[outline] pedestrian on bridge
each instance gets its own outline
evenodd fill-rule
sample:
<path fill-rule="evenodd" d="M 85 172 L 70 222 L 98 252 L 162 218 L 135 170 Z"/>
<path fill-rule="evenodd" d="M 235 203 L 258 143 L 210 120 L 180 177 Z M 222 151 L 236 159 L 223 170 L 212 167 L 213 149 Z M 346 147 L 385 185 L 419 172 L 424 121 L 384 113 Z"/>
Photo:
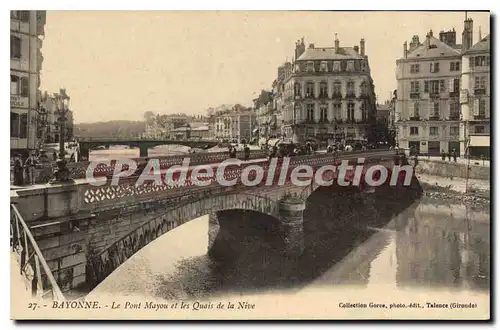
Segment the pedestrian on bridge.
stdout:
<path fill-rule="evenodd" d="M 18 186 L 22 186 L 24 183 L 24 171 L 22 159 L 22 155 L 18 154 L 15 158 L 14 163 L 14 185 Z"/>
<path fill-rule="evenodd" d="M 28 180 L 31 185 L 34 185 L 35 183 L 35 169 L 37 164 L 39 163 L 34 151 L 33 151 L 27 159 L 25 163 L 25 168 L 26 166 L 28 176 Z"/>
<path fill-rule="evenodd" d="M 250 154 L 250 149 L 246 143 L 244 146 L 244 160 L 247 161 L 249 160 Z"/>

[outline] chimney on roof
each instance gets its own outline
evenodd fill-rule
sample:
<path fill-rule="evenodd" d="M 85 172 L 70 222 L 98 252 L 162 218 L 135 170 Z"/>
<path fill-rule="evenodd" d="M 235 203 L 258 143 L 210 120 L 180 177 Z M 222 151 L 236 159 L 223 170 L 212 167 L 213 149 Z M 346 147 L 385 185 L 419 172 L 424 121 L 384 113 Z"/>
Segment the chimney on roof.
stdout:
<path fill-rule="evenodd" d="M 305 49 L 304 38 L 300 39 L 302 40 L 297 40 L 296 44 L 295 53 L 295 58 L 298 59 L 305 51 Z"/>
<path fill-rule="evenodd" d="M 312 49 L 314 49 L 314 44 L 310 43 L 312 44 L 309 44 L 309 48 Z"/>
<path fill-rule="evenodd" d="M 404 43 L 404 58 L 407 58 L 408 50 L 408 45 L 406 41 Z"/>
<path fill-rule="evenodd" d="M 412 40 L 409 46 L 409 50 L 410 52 L 417 48 L 419 45 L 420 47 L 420 43 L 418 35 L 414 35 L 412 38 Z"/>
<path fill-rule="evenodd" d="M 429 36 L 432 37 L 433 37 L 433 33 L 432 28 L 429 32 Z"/>
<path fill-rule="evenodd" d="M 336 33 L 335 34 L 335 43 L 334 41 L 335 47 L 335 53 L 339 53 L 340 46 L 339 45 L 339 40 Z"/>
<path fill-rule="evenodd" d="M 365 56 L 365 41 L 363 37 L 360 41 L 360 54 L 361 56 Z"/>
<path fill-rule="evenodd" d="M 469 19 L 466 18 L 464 22 L 464 29 L 462 35 L 462 44 L 463 50 L 466 50 L 473 46 L 473 20 L 469 18 Z"/>
<path fill-rule="evenodd" d="M 354 51 L 357 53 L 359 53 L 359 48 L 356 44 L 355 46 L 353 46 Z"/>
<path fill-rule="evenodd" d="M 454 29 L 451 30 L 446 32 L 442 31 L 440 32 L 439 36 L 439 40 L 444 43 L 445 43 L 450 46 L 455 46 L 456 44 L 456 33 Z"/>
<path fill-rule="evenodd" d="M 479 26 L 479 41 L 483 40 L 482 39 L 481 30 L 481 26 Z"/>
<path fill-rule="evenodd" d="M 425 45 L 426 49 L 429 49 L 430 47 L 430 36 L 429 32 L 426 36 L 426 40 Z"/>

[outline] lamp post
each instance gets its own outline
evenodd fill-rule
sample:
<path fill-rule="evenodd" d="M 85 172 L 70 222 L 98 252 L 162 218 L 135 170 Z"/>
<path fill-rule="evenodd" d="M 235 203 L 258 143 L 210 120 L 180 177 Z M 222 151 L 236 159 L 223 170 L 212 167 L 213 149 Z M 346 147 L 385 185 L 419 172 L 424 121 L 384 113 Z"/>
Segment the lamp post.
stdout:
<path fill-rule="evenodd" d="M 55 95 L 56 104 L 57 110 L 56 109 L 57 120 L 59 124 L 60 129 L 59 136 L 59 158 L 57 161 L 57 168 L 54 173 L 54 177 L 51 181 L 51 183 L 66 182 L 72 182 L 68 168 L 66 167 L 65 152 L 65 142 L 64 144 L 65 136 L 65 123 L 67 120 L 66 115 L 69 111 L 69 97 L 66 93 L 64 89 L 61 89 L 60 93 Z"/>
<path fill-rule="evenodd" d="M 38 116 L 37 117 L 37 132 L 41 132 L 39 135 L 40 135 L 38 144 L 38 148 L 41 149 L 45 141 L 45 137 L 47 122 L 47 112 L 40 102 L 38 102 L 38 105 L 36 111 Z M 38 133 L 37 136 L 38 137 Z"/>

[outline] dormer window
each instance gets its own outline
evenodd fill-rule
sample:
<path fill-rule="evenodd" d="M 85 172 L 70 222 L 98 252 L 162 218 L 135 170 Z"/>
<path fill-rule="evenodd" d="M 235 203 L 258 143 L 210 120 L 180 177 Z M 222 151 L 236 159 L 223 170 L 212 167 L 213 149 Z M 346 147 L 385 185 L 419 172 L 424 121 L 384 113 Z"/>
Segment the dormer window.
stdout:
<path fill-rule="evenodd" d="M 321 72 L 325 72 L 329 71 L 327 69 L 327 63 L 326 61 L 322 61 L 320 64 L 320 70 Z"/>
<path fill-rule="evenodd" d="M 314 62 L 312 61 L 308 61 L 307 64 L 307 72 L 314 72 Z"/>
<path fill-rule="evenodd" d="M 333 71 L 337 72 L 341 71 L 341 68 L 340 61 L 334 61 L 333 64 Z"/>
<path fill-rule="evenodd" d="M 354 71 L 354 61 L 347 61 L 347 71 Z"/>
<path fill-rule="evenodd" d="M 295 72 L 300 72 L 300 65 L 301 64 L 297 63 L 295 65 Z"/>

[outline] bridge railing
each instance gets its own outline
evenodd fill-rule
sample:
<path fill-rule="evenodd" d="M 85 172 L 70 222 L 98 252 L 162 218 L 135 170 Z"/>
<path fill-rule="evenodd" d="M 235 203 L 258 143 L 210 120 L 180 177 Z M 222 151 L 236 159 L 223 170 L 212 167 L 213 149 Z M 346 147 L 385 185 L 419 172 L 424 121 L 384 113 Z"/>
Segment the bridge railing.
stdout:
<path fill-rule="evenodd" d="M 250 164 L 236 165 L 230 165 L 226 167 L 224 173 L 214 173 L 213 180 L 205 186 L 199 186 L 190 180 L 191 175 L 188 170 L 186 181 L 182 184 L 174 181 L 169 184 L 161 184 L 157 185 L 153 182 L 145 182 L 140 185 L 136 185 L 137 175 L 121 179 L 118 185 L 111 185 L 108 183 L 101 186 L 94 186 L 88 185 L 84 187 L 83 198 L 83 203 L 90 209 L 97 209 L 107 207 L 116 208 L 118 203 L 124 205 L 151 198 L 151 196 L 158 195 L 162 198 L 178 196 L 200 190 L 208 191 L 214 186 L 219 186 L 218 182 L 223 178 L 228 181 L 238 180 L 246 167 L 253 165 L 258 165 L 263 168 L 264 176 L 262 182 L 267 182 L 267 178 L 269 166 L 269 162 L 267 159 L 260 162 L 255 162 Z M 332 165 L 340 162 L 340 159 L 350 160 L 351 164 L 356 162 L 359 157 L 371 155 L 369 158 L 380 159 L 389 156 L 388 151 L 382 150 L 369 153 L 362 152 L 354 153 L 349 153 L 345 155 L 323 154 L 319 154 L 312 156 L 303 156 L 293 157 L 290 162 L 286 176 L 286 182 L 290 181 L 290 173 L 296 166 L 303 165 L 309 165 L 315 169 L 324 165 Z M 276 167 L 275 174 L 273 181 L 274 183 L 280 175 L 283 163 L 279 161 Z M 257 174 L 253 171 L 250 171 L 250 181 Z M 212 180 L 207 177 L 199 181 Z M 164 174 L 162 176 L 163 181 L 167 179 Z M 175 177 L 171 180 L 177 180 Z"/>
<path fill-rule="evenodd" d="M 210 153 L 202 153 L 175 155 L 153 157 L 155 156 L 134 158 L 132 159 L 139 163 L 145 162 L 145 158 L 152 158 L 159 159 L 161 168 L 163 169 L 168 168 L 174 165 L 181 165 L 184 158 L 190 158 L 190 165 L 199 165 L 213 163 L 217 163 L 229 158 L 229 152 L 224 152 Z M 91 162 L 85 160 L 84 162 L 70 163 L 67 166 L 71 174 L 72 178 L 77 179 L 85 178 L 87 169 Z M 47 183 L 53 176 L 54 165 L 48 164 L 39 169 L 36 181 L 36 183 Z M 115 159 L 108 165 L 103 163 L 98 165 L 94 170 L 94 177 L 108 176 L 113 174 L 115 167 Z M 250 159 L 266 158 L 266 152 L 262 150 L 259 150 L 250 152 Z M 237 153 L 237 158 L 243 159 L 244 155 L 242 151 Z"/>
<path fill-rule="evenodd" d="M 50 293 L 53 300 L 65 301 L 65 299 L 42 253 L 30 231 L 28 226 L 14 204 L 11 204 L 11 244 L 12 252 L 16 252 L 19 256 L 20 275 L 24 276 L 27 280 L 31 282 L 31 290 L 32 296 L 44 298 Z"/>

